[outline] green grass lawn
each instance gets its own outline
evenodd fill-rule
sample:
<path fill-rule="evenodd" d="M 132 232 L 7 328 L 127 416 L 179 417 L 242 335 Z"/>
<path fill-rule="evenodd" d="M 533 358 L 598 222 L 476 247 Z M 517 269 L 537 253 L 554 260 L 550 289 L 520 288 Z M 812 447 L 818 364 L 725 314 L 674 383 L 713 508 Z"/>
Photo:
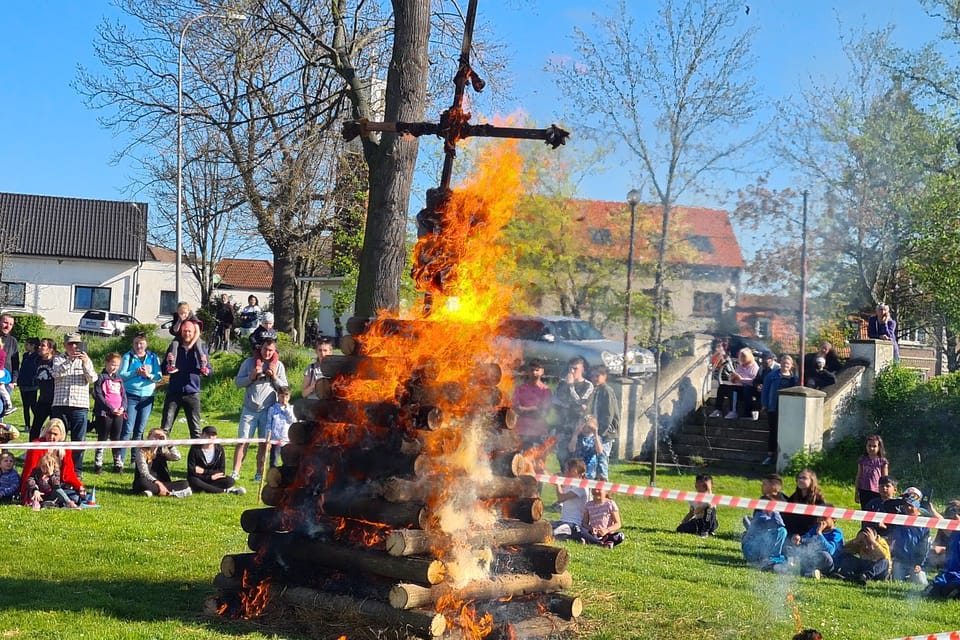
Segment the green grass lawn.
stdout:
<path fill-rule="evenodd" d="M 208 614 L 206 603 L 214 591 L 211 583 L 223 554 L 246 551 L 246 537 L 239 525 L 239 513 L 256 505 L 252 480 L 243 481 L 251 491 L 246 497 L 199 495 L 183 500 L 142 498 L 129 494 L 130 474 L 93 476 L 87 466 L 87 485 L 96 485 L 100 508 L 76 512 L 8 507 L 0 509 L 4 544 L 0 553 L 0 638 L 244 638 L 302 637 L 272 632 L 262 624 L 229 622 Z M 960 603 L 929 602 L 919 597 L 919 587 L 896 583 L 870 584 L 866 587 L 825 579 L 820 582 L 753 571 L 744 565 L 739 550 L 742 510 L 720 507 L 720 535 L 706 539 L 671 532 L 686 510 L 684 503 L 619 497 L 628 541 L 613 550 L 568 543 L 575 591 L 585 602 L 582 637 L 599 640 L 630 638 L 790 638 L 796 629 L 795 614 L 804 626 L 818 628 L 829 639 L 883 639 L 956 629 L 960 624 Z M 715 492 L 752 497 L 758 493 L 759 480 L 732 476 L 716 476 Z M 648 470 L 640 465 L 614 464 L 612 480 L 645 485 Z M 693 477 L 661 470 L 658 485 L 670 488 L 690 488 Z M 852 487 L 827 485 L 827 498 L 839 504 L 851 504 Z M 847 538 L 856 530 L 852 522 L 842 524 Z M 252 477 L 252 462 L 247 462 L 245 478 Z"/>
<path fill-rule="evenodd" d="M 238 524 L 241 512 L 256 505 L 252 455 L 245 462 L 243 484 L 251 491 L 245 496 L 196 495 L 184 500 L 142 498 L 129 493 L 133 474 L 93 476 L 92 453 L 87 453 L 86 486 L 95 486 L 101 508 L 77 512 L 0 506 L 0 638 L 247 639 L 308 637 L 273 630 L 263 623 L 235 623 L 211 615 L 207 607 L 222 555 L 246 551 L 246 536 Z M 747 569 L 739 550 L 742 510 L 720 507 L 720 534 L 707 539 L 672 533 L 687 508 L 685 503 L 613 496 L 621 508 L 627 540 L 614 550 L 568 543 L 574 587 L 585 603 L 581 637 L 593 640 L 673 638 L 720 639 L 788 639 L 800 625 L 819 629 L 828 640 L 878 640 L 960 629 L 960 603 L 925 601 L 919 587 L 898 583 L 871 583 L 865 587 L 827 579 L 818 582 Z M 233 436 L 241 395 L 231 384 L 241 357 L 219 354 L 213 358 L 217 376 L 208 382 L 203 401 L 204 419 L 218 425 L 222 436 Z M 714 491 L 719 494 L 753 497 L 759 495 L 760 479 L 715 474 Z M 641 465 L 613 464 L 611 481 L 647 485 L 649 469 Z M 693 490 L 692 473 L 661 468 L 657 486 Z M 292 350 L 284 357 L 295 394 L 310 353 Z M 839 506 L 853 506 L 853 486 L 825 483 L 826 499 Z M 122 346 L 106 340 L 91 347 L 94 356 Z M 846 539 L 852 538 L 856 523 L 841 523 Z M 177 424 L 173 437 L 187 437 L 186 424 Z M 553 502 L 553 488 L 546 487 L 545 503 Z M 159 402 L 150 425 L 159 424 Z M 183 475 L 183 462 L 172 467 Z M 165 340 L 150 348 L 165 349 Z"/>

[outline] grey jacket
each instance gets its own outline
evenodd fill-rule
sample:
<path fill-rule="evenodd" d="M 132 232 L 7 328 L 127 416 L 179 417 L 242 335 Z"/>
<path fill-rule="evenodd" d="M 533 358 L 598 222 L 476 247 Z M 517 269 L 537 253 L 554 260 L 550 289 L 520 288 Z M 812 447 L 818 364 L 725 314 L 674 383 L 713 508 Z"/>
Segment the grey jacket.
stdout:
<path fill-rule="evenodd" d="M 251 382 L 250 378 L 256 362 L 255 358 L 250 357 L 243 362 L 235 379 L 236 386 L 240 388 L 246 388 L 243 407 L 248 411 L 259 412 L 272 406 L 277 401 L 276 388 L 282 386 L 289 386 L 287 380 L 283 362 L 278 360 L 275 380 L 262 376 Z M 265 361 L 261 368 L 266 369 L 268 365 Z"/>

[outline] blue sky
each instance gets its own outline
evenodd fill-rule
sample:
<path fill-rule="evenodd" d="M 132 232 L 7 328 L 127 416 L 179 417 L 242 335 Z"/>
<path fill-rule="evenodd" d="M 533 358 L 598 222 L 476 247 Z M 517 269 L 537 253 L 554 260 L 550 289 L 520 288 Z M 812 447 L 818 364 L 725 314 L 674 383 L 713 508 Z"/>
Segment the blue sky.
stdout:
<path fill-rule="evenodd" d="M 0 116 L 4 124 L 3 151 L 0 155 L 0 191 L 92 198 L 118 199 L 135 198 L 128 191 L 134 172 L 126 160 L 114 163 L 115 154 L 124 147 L 124 139 L 100 127 L 96 112 L 86 108 L 81 97 L 72 87 L 78 65 L 97 68 L 93 47 L 96 26 L 106 17 L 119 15 L 106 0 L 34 2 L 15 0 L 5 6 L 5 18 L 0 24 L 0 41 L 4 42 L 4 62 L 0 67 Z M 858 26 L 877 27 L 890 23 L 896 24 L 895 39 L 905 46 L 915 46 L 938 37 L 939 23 L 925 16 L 915 0 L 746 0 L 744 20 L 755 21 L 758 31 L 754 49 L 758 62 L 755 73 L 764 92 L 771 97 L 786 97 L 796 92 L 804 78 L 842 74 L 844 60 L 838 38 L 838 20 L 845 31 Z M 549 57 L 570 52 L 573 25 L 588 26 L 592 6 L 600 10 L 606 5 L 567 0 L 480 0 L 480 25 L 494 27 L 510 52 L 514 99 L 507 110 L 521 109 L 542 124 L 558 118 L 558 98 L 551 79 L 542 71 Z M 635 182 L 634 166 L 630 160 L 616 163 L 618 168 L 585 181 L 581 196 L 599 199 L 621 199 Z M 641 16 L 654 14 L 656 3 L 651 0 L 631 0 Z M 578 153 L 574 138 L 566 153 Z M 723 205 L 722 201 L 685 204 Z M 411 210 L 419 206 L 417 194 Z"/>

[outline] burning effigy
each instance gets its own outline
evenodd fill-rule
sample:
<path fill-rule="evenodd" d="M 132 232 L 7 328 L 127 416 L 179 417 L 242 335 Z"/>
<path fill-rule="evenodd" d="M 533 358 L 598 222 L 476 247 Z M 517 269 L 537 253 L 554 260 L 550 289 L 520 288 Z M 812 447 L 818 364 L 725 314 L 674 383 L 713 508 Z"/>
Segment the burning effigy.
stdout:
<path fill-rule="evenodd" d="M 521 161 L 513 140 L 488 147 L 476 174 L 457 190 L 433 191 L 418 219 L 420 236 L 414 252 L 413 278 L 429 302 L 406 317 L 390 314 L 350 320 L 341 355 L 324 358 L 320 400 L 299 401 L 289 443 L 281 450 L 282 466 L 270 470 L 261 498 L 267 507 L 245 511 L 241 517 L 250 552 L 225 555 L 215 582 L 220 613 L 238 617 L 258 617 L 273 603 L 322 612 L 321 637 L 357 636 L 361 629 L 390 630 L 402 636 L 466 638 L 548 637 L 572 630 L 582 609 L 580 598 L 563 593 L 572 585 L 566 550 L 553 545 L 533 474 L 543 451 L 523 451 L 509 402 L 512 364 L 520 357 L 494 342 L 496 324 L 509 311 L 512 290 L 494 276 L 502 248 L 494 241 L 514 211 L 521 189 Z"/>

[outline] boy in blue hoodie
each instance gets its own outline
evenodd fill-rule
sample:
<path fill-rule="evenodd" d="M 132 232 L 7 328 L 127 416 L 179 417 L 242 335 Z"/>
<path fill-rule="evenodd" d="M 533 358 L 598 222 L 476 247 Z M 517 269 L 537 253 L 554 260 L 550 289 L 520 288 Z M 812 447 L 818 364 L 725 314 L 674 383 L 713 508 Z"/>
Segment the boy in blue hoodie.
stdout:
<path fill-rule="evenodd" d="M 844 541 L 842 533 L 835 525 L 835 520 L 828 516 L 822 516 L 817 519 L 817 525 L 802 535 L 794 535 L 786 546 L 784 551 L 791 566 L 799 565 L 801 576 L 819 579 L 824 574 L 830 574 L 833 570 L 837 555 L 843 547 Z"/>
<path fill-rule="evenodd" d="M 786 566 L 783 548 L 787 535 L 781 515 L 778 511 L 755 509 L 746 532 L 741 541 L 742 551 L 747 562 L 762 570 L 774 570 L 781 565 Z M 762 500 L 783 500 L 782 487 L 782 478 L 776 473 L 766 475 L 762 482 Z"/>
<path fill-rule="evenodd" d="M 892 560 L 892 576 L 894 580 L 902 580 L 925 586 L 928 582 L 924 568 L 930 544 L 929 535 L 929 529 L 922 527 L 902 525 L 895 528 L 889 538 L 890 551 Z M 921 516 L 920 503 L 912 494 L 904 494 L 901 509 L 902 514 L 910 516 Z"/>

